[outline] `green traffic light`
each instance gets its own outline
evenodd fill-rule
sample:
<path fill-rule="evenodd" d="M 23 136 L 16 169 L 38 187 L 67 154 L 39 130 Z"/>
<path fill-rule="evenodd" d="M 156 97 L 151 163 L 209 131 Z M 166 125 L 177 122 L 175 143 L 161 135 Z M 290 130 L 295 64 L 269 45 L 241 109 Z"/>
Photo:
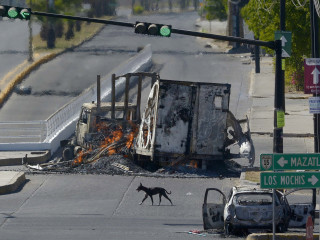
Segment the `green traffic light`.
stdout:
<path fill-rule="evenodd" d="M 16 18 L 18 15 L 18 10 L 17 12 L 16 8 L 13 7 L 9 9 L 7 15 L 8 13 L 8 17 L 11 18 Z"/>
<path fill-rule="evenodd" d="M 171 34 L 171 29 L 167 26 L 162 26 L 160 29 L 160 35 L 165 37 L 169 37 Z"/>
<path fill-rule="evenodd" d="M 30 13 L 28 9 L 23 9 L 22 11 L 21 9 L 20 15 L 21 15 L 23 19 L 30 19 Z"/>

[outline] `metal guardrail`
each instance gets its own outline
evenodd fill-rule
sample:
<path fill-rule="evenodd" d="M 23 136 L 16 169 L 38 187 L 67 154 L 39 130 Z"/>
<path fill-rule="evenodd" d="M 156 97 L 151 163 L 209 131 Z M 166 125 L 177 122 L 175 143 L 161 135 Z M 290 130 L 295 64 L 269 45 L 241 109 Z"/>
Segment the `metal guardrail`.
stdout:
<path fill-rule="evenodd" d="M 81 95 L 73 99 L 53 114 L 46 120 L 42 121 L 8 122 L 0 122 L 0 151 L 9 150 L 13 149 L 12 143 L 17 145 L 14 145 L 24 149 L 26 148 L 42 150 L 47 149 L 50 145 L 50 149 L 53 153 L 58 147 L 58 141 L 70 136 L 74 130 L 74 126 L 72 126 L 78 118 L 82 104 L 86 102 L 96 101 L 97 94 L 95 84 L 84 91 Z M 134 72 L 143 70 L 151 65 L 151 61 L 152 53 L 150 45 L 147 45 L 144 50 L 141 51 L 133 57 L 128 60 L 112 71 L 117 75 L 122 75 L 129 72 Z M 101 99 L 104 100 L 111 94 L 111 73 L 101 79 Z M 118 81 L 118 85 L 124 82 Z M 25 143 L 29 146 L 23 146 L 23 143 Z M 15 147 L 14 150 L 22 150 Z M 31 144 L 35 143 L 33 147 Z"/>

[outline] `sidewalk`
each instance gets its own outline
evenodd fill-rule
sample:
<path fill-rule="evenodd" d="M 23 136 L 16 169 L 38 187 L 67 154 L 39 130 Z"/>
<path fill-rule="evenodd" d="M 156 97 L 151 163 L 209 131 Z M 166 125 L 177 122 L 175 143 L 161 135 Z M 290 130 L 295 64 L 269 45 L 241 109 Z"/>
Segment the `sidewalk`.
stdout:
<path fill-rule="evenodd" d="M 272 57 L 262 57 L 260 67 L 262 73 L 255 73 L 255 68 L 252 69 L 251 78 L 250 94 L 253 102 L 250 117 L 250 129 L 252 134 L 264 134 L 269 135 L 273 134 L 274 122 L 274 102 L 275 80 L 275 75 L 274 68 L 272 63 L 273 59 Z M 285 93 L 285 125 L 283 129 L 284 137 L 313 137 L 313 115 L 309 113 L 308 99 L 311 95 L 300 93 Z M 253 66 L 254 68 L 254 61 Z"/>

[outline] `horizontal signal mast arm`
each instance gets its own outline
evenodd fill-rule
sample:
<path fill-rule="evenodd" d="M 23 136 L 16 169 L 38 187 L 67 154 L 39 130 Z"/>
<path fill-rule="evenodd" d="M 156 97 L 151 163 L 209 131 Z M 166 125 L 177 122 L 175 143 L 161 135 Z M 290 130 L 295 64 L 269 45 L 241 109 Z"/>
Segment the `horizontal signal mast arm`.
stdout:
<path fill-rule="evenodd" d="M 33 11 L 32 10 L 31 14 L 41 16 L 51 17 L 58 18 L 68 19 L 73 20 L 77 20 L 91 22 L 106 24 L 115 25 L 134 28 L 136 24 L 132 23 L 120 22 L 116 21 L 100 19 L 84 17 L 80 17 L 67 15 L 58 14 L 41 12 Z"/>
<path fill-rule="evenodd" d="M 224 36 L 220 35 L 212 34 L 197 32 L 185 30 L 175 29 L 172 28 L 171 31 L 172 33 L 186 35 L 200 37 L 211 39 L 215 39 L 224 41 L 237 42 L 247 44 L 255 45 L 260 46 L 267 47 L 274 50 L 276 48 L 275 43 L 274 41 L 268 41 L 254 40 L 237 37 L 228 36 Z"/>
<path fill-rule="evenodd" d="M 237 37 L 226 36 L 211 34 L 192 31 L 177 29 L 173 29 L 172 27 L 171 32 L 172 33 L 191 36 L 200 37 L 211 39 L 214 39 L 233 42 L 237 42 L 247 44 L 256 45 L 260 46 L 267 47 L 274 50 L 276 49 L 276 46 L 275 41 L 269 41 L 253 40 Z M 80 17 L 67 15 L 58 14 L 42 12 L 32 11 L 31 14 L 41 16 L 68 19 L 73 20 L 77 20 L 91 22 L 106 24 L 135 28 L 135 24 L 133 23 L 122 22 L 109 20 L 100 19 L 84 17 Z"/>

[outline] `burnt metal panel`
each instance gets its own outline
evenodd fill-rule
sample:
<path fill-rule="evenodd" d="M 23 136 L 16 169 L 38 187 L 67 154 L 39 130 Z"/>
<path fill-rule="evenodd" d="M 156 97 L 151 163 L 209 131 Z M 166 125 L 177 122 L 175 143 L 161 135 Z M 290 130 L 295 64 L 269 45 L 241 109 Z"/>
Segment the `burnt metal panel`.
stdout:
<path fill-rule="evenodd" d="M 193 136 L 193 151 L 198 154 L 219 155 L 223 154 L 224 143 L 226 136 L 226 126 L 227 112 L 229 105 L 230 87 L 228 84 L 224 85 L 201 84 L 199 87 L 197 104 L 198 102 L 198 110 L 197 123 L 194 123 L 197 130 L 193 131 L 196 136 Z"/>
<path fill-rule="evenodd" d="M 191 111 L 192 113 L 192 86 L 187 84 L 183 84 L 175 82 L 165 81 L 160 81 L 159 98 L 158 103 L 157 122 L 157 126 L 163 126 L 160 128 L 156 128 L 155 139 L 155 152 L 185 154 L 189 151 L 188 148 L 190 142 L 188 134 L 192 118 Z"/>

